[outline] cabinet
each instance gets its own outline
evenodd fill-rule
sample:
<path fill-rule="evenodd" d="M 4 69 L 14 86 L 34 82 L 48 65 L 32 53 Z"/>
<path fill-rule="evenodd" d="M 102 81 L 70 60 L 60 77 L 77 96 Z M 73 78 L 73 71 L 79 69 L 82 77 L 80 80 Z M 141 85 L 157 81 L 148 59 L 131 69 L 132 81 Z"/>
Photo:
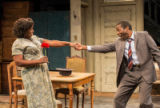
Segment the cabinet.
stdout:
<path fill-rule="evenodd" d="M 9 64 L 11 60 L 12 61 L 11 49 L 12 45 L 16 38 L 13 34 L 12 31 L 13 24 L 16 19 L 23 17 L 28 17 L 29 12 L 30 8 L 30 2 L 26 1 L 12 1 L 8 2 L 3 2 L 2 5 L 2 15 L 0 28 L 1 34 L 1 41 L 2 45 L 1 50 L 1 61 L 0 66 L 1 64 L 0 75 L 0 80 L 1 85 L 0 89 L 1 93 L 9 94 L 8 93 L 8 81 L 7 64 Z"/>
<path fill-rule="evenodd" d="M 7 66 L 7 64 L 11 63 L 9 62 L 2 62 L 1 65 L 1 71 L 0 69 L 1 73 L 1 93 L 4 94 L 8 94 L 9 92 L 8 79 Z"/>

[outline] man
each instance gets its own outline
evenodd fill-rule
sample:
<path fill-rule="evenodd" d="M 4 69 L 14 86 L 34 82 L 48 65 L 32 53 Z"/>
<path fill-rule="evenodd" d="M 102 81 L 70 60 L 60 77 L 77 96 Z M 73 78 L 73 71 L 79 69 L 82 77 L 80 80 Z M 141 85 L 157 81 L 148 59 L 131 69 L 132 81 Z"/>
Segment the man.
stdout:
<path fill-rule="evenodd" d="M 155 69 L 153 63 L 153 58 L 156 60 L 160 68 L 160 52 L 157 46 L 151 37 L 147 32 L 136 32 L 132 31 L 132 26 L 126 21 L 120 21 L 116 26 L 117 35 L 120 37 L 113 43 L 103 45 L 95 46 L 87 46 L 79 44 L 78 44 L 74 47 L 78 50 L 87 50 L 91 52 L 98 52 L 105 53 L 109 52 L 116 51 L 117 67 L 117 83 L 118 89 L 115 95 L 114 100 L 114 108 L 126 108 L 126 105 L 130 97 L 138 85 L 139 87 L 140 108 L 153 108 L 151 94 L 152 87 L 152 83 L 156 80 L 156 74 Z"/>

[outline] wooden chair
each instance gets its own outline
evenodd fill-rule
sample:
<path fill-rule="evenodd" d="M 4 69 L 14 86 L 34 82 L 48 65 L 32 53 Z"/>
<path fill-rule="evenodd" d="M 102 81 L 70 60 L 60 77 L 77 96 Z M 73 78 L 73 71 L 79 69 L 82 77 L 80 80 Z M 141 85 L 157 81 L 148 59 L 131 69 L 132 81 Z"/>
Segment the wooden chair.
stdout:
<path fill-rule="evenodd" d="M 12 80 L 12 77 L 16 77 L 17 75 L 17 67 L 14 61 L 11 62 L 11 63 L 7 65 L 8 76 L 9 88 L 9 107 L 12 108 L 12 100 L 14 100 L 14 108 L 18 108 L 19 106 L 23 108 L 27 108 L 27 99 L 26 94 L 24 88 L 23 90 L 22 82 L 16 81 L 17 80 Z M 62 104 L 61 101 L 57 100 L 56 99 L 57 107 L 58 108 L 62 108 Z M 20 105 L 18 105 L 18 101 L 19 103 L 18 99 L 19 101 L 20 99 L 22 104 Z"/>
<path fill-rule="evenodd" d="M 12 80 L 12 77 L 16 77 L 17 75 L 17 69 L 16 65 L 14 61 L 11 62 L 11 63 L 7 65 L 8 76 L 9 90 L 9 107 L 12 108 L 12 100 L 14 100 L 14 108 L 18 108 L 19 106 L 25 108 L 27 108 L 27 100 L 25 91 L 22 86 L 22 82 L 17 82 L 16 80 Z M 18 103 L 21 102 L 21 104 Z M 22 101 L 19 101 L 20 100 Z"/>
<path fill-rule="evenodd" d="M 76 56 L 72 57 L 67 57 L 66 60 L 66 68 L 71 69 L 75 72 L 86 72 L 86 60 L 83 58 Z M 84 108 L 84 100 L 85 94 L 87 90 L 86 88 L 82 86 L 77 86 L 79 87 L 74 87 L 73 90 L 73 95 L 74 93 L 77 97 L 77 108 L 79 107 L 79 94 L 82 94 L 82 108 Z M 58 93 L 61 93 L 65 95 L 65 108 L 67 104 L 66 100 L 67 96 L 69 93 L 69 89 L 67 88 L 58 88 L 60 89 L 56 89 L 56 99 L 58 95 Z"/>
<path fill-rule="evenodd" d="M 153 81 L 152 90 L 152 95 L 159 95 L 160 93 L 160 70 L 158 65 L 155 61 L 154 64 L 156 72 L 157 79 L 154 83 Z"/>

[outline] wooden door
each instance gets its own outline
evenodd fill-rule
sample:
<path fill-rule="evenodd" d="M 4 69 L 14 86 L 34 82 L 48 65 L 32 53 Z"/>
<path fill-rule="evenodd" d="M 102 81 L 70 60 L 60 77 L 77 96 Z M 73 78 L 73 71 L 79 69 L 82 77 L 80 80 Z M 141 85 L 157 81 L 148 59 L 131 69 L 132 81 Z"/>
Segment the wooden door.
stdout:
<path fill-rule="evenodd" d="M 69 41 L 70 41 L 69 24 L 69 11 L 55 11 L 53 12 L 34 12 L 30 13 L 30 17 L 34 20 L 35 23 L 34 28 L 35 31 L 34 34 L 42 38 L 48 39 L 51 40 Z M 56 48 L 54 47 L 46 49 L 47 50 L 47 54 L 49 61 L 49 70 L 54 70 L 58 67 L 59 68 L 65 68 L 66 62 L 66 57 L 69 56 L 70 56 L 70 47 L 66 46 L 67 47 L 60 47 Z"/>
<path fill-rule="evenodd" d="M 54 12 L 49 12 L 48 15 L 48 39 L 52 40 L 69 41 L 70 41 L 70 34 L 69 29 L 70 31 L 69 22 L 69 11 L 55 11 L 57 12 L 52 13 Z M 61 68 L 59 67 L 65 68 L 66 66 L 66 57 L 69 56 L 70 56 L 70 47 L 68 46 L 64 46 L 66 47 L 57 47 L 59 48 L 53 47 L 48 49 L 48 53 L 49 63 L 50 61 L 49 65 L 49 69 L 51 70 L 54 70 L 56 68 Z"/>
<path fill-rule="evenodd" d="M 136 15 L 135 10 L 136 6 L 134 5 L 109 5 L 105 6 L 102 6 L 100 9 L 101 16 L 100 20 L 101 24 L 101 33 L 100 40 L 101 44 L 105 44 L 107 43 L 114 42 L 118 36 L 116 35 L 116 31 L 115 27 L 116 23 L 117 23 L 122 20 L 126 20 L 130 22 L 131 23 L 134 30 L 137 28 L 135 28 L 136 20 Z M 116 57 L 115 52 L 111 52 L 113 53 L 101 54 L 101 63 L 100 68 L 102 72 L 101 73 L 102 82 L 101 89 L 102 87 L 102 92 L 116 92 L 117 87 L 116 86 Z"/>

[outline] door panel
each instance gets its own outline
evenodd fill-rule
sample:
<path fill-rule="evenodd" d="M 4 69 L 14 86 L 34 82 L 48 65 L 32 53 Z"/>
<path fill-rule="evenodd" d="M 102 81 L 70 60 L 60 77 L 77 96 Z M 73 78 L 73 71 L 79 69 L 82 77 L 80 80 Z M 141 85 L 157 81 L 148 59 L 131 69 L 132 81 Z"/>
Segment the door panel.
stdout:
<path fill-rule="evenodd" d="M 53 12 L 34 12 L 30 13 L 30 17 L 34 20 L 35 23 L 34 28 L 34 34 L 40 37 L 53 40 L 70 41 L 69 30 L 69 11 L 55 11 Z M 70 48 L 68 47 L 61 47 L 55 48 L 51 47 L 47 49 L 47 54 L 49 61 L 49 70 L 54 70 L 58 67 L 65 68 L 66 60 L 64 59 L 68 56 L 70 56 Z"/>
<path fill-rule="evenodd" d="M 47 28 L 48 24 L 47 19 L 48 19 L 48 15 L 47 14 L 49 13 L 43 12 L 31 12 L 29 16 L 33 19 L 35 24 L 34 25 L 34 34 L 40 37 L 44 38 L 48 38 L 48 29 L 47 31 L 48 26 Z"/>
<path fill-rule="evenodd" d="M 63 11 L 59 12 L 55 12 L 53 13 L 49 12 L 48 15 L 48 39 L 54 40 L 69 41 L 70 41 L 69 28 L 69 12 L 67 11 Z M 58 48 L 53 47 L 48 49 L 49 64 L 49 69 L 52 70 L 53 70 L 58 67 L 62 67 L 65 68 L 66 62 L 66 56 L 70 56 L 70 47 L 66 46 L 67 47 L 56 47 Z"/>
<path fill-rule="evenodd" d="M 116 32 L 115 26 L 118 22 L 122 20 L 126 20 L 129 21 L 134 29 L 135 31 L 135 24 L 136 20 L 135 15 L 135 5 L 126 5 L 116 6 L 112 5 L 112 6 L 101 7 L 101 44 L 103 44 L 113 42 L 119 37 L 117 37 Z M 115 52 L 111 52 L 113 53 L 108 53 L 101 56 L 101 60 L 102 80 L 102 91 L 105 92 L 116 92 L 117 87 L 116 86 L 116 56 Z"/>

